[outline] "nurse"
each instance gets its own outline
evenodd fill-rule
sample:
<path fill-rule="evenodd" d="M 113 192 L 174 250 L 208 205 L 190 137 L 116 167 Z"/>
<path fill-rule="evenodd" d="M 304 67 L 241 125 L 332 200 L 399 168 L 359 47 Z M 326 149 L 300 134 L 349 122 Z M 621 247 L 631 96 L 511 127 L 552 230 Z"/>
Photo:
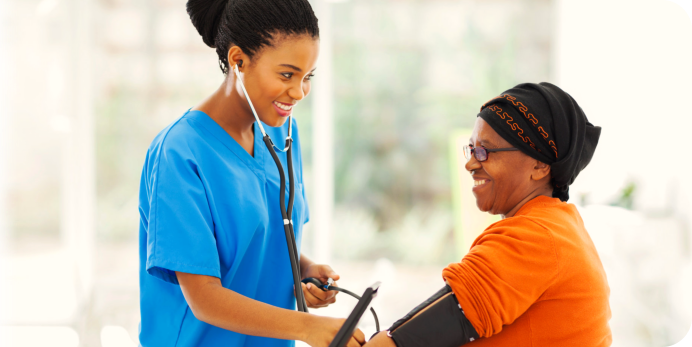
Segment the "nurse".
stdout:
<path fill-rule="evenodd" d="M 319 35 L 317 20 L 308 0 L 188 0 L 186 10 L 206 45 L 216 49 L 225 78 L 220 87 L 210 96 L 160 132 L 149 147 L 143 169 L 140 190 L 140 293 L 141 319 L 139 340 L 142 346 L 293 346 L 296 339 L 314 346 L 327 346 L 344 321 L 295 311 L 295 297 L 290 263 L 279 204 L 279 172 L 264 144 L 248 102 L 232 69 L 237 66 L 249 97 L 274 143 L 282 144 L 288 132 L 287 120 L 294 107 L 308 94 L 318 55 Z M 292 220 L 299 249 L 303 225 L 310 219 L 303 184 L 301 146 L 297 125 L 293 124 L 293 155 L 296 192 Z M 329 266 L 317 264 L 300 254 L 301 278 L 340 279 Z M 302 286 L 308 307 L 324 307 L 335 301 L 335 292 L 323 292 L 312 285 Z M 354 347 L 364 343 L 363 333 L 357 330 L 347 346 Z M 278 153 L 283 167 L 287 167 L 285 153 Z"/>

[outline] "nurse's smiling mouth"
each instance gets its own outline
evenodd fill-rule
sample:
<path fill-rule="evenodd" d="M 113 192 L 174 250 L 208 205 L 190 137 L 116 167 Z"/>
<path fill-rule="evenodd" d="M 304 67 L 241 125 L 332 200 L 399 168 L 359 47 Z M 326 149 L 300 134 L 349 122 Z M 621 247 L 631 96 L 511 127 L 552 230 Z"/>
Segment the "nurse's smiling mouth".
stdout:
<path fill-rule="evenodd" d="M 288 117 L 292 112 L 292 110 L 295 105 L 296 104 L 289 104 L 276 101 L 272 103 L 279 116 L 284 117 Z"/>

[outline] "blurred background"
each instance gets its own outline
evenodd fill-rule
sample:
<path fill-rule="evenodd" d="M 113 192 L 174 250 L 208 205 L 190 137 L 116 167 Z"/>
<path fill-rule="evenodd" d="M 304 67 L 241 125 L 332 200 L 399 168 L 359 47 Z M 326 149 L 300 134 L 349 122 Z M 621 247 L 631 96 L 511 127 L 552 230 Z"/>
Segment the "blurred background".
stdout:
<path fill-rule="evenodd" d="M 474 238 L 495 218 L 476 211 L 459 145 L 466 141 L 478 110 L 485 101 L 519 83 L 549 81 L 561 86 L 579 102 L 591 122 L 604 128 L 596 156 L 571 189 L 571 202 L 578 206 L 604 263 L 611 288 L 613 346 L 668 346 L 681 341 L 692 325 L 692 167 L 689 141 L 692 124 L 692 24 L 684 9 L 692 10 L 690 1 L 646 0 L 312 0 L 321 28 L 321 54 L 312 94 L 294 111 L 302 133 L 306 183 L 312 220 L 306 227 L 303 250 L 315 260 L 330 264 L 342 277 L 341 286 L 359 292 L 377 280 L 384 282 L 374 305 L 386 327 L 442 286 L 441 271 L 448 263 L 461 260 Z M 137 235 L 139 179 L 147 147 L 157 133 L 216 89 L 223 80 L 214 50 L 205 46 L 185 13 L 185 0 L 0 0 L 0 346 L 134 346 L 137 342 L 139 316 Z M 356 302 L 342 295 L 336 305 L 313 313 L 345 317 Z M 374 322 L 366 315 L 360 324 L 367 337 L 374 332 Z"/>

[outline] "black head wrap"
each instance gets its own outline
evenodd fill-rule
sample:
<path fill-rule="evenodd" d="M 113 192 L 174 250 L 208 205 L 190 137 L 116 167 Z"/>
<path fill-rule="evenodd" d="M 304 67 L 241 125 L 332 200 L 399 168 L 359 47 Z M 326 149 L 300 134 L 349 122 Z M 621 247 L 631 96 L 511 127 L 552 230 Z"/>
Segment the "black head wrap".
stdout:
<path fill-rule="evenodd" d="M 589 163 L 595 151 L 601 132 L 601 128 L 590 123 L 582 110 L 572 97 L 555 85 L 544 82 L 539 84 L 525 83 L 508 90 L 484 104 L 478 116 L 484 120 L 503 138 L 529 156 L 551 166 L 551 174 L 554 187 L 553 196 L 566 202 L 569 198 L 569 186 L 573 183 L 577 176 Z"/>

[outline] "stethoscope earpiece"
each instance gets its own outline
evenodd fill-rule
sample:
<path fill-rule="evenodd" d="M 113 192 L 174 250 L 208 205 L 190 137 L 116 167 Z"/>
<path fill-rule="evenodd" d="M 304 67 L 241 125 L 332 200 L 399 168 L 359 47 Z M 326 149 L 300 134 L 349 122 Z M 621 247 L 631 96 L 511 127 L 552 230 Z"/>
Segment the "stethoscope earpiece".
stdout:
<path fill-rule="evenodd" d="M 239 68 L 242 67 L 243 63 L 243 61 L 241 60 L 239 60 L 238 64 L 237 64 Z"/>

